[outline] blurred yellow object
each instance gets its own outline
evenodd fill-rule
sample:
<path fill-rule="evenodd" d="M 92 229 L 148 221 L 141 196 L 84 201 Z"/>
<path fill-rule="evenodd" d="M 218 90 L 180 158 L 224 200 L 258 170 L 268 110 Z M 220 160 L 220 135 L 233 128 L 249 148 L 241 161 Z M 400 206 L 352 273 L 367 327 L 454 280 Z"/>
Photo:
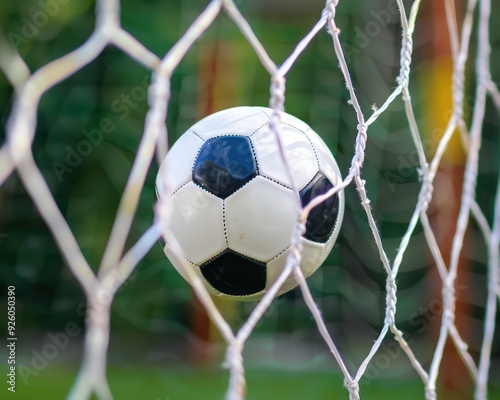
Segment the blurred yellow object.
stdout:
<path fill-rule="evenodd" d="M 424 147 L 428 155 L 429 160 L 432 158 L 452 113 L 453 105 L 452 81 L 453 67 L 453 61 L 450 56 L 442 55 L 426 62 L 419 66 L 419 82 L 421 89 L 424 127 Z M 465 161 L 465 154 L 459 132 L 455 131 L 451 139 L 447 149 L 443 157 L 443 163 L 450 165 L 463 165 Z M 467 106 L 464 111 L 467 113 Z"/>

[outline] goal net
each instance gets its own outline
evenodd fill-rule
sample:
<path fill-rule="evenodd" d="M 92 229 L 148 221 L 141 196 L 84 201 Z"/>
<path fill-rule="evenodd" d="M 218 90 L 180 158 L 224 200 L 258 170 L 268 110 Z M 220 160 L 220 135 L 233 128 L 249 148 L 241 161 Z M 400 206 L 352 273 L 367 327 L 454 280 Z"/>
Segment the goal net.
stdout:
<path fill-rule="evenodd" d="M 187 75 L 180 90 L 174 76 L 192 61 L 190 50 L 202 40 L 213 48 L 198 48 L 197 68 L 207 68 L 199 77 L 207 85 L 213 84 L 216 59 L 209 58 L 215 48 L 226 45 L 227 67 L 221 73 L 229 91 L 261 68 L 270 92 L 265 101 L 272 110 L 271 129 L 279 137 L 282 111 L 289 110 L 286 94 L 301 86 L 294 82 L 309 78 L 294 70 L 303 58 L 329 60 L 326 67 L 318 64 L 316 78 L 305 83 L 322 87 L 302 117 L 337 151 L 344 182 L 300 210 L 291 241 L 293 247 L 281 276 L 259 302 L 244 304 L 245 321 L 235 324 L 208 293 L 199 277 L 187 267 L 184 272 L 197 298 L 221 336 L 226 349 L 224 366 L 230 371 L 226 399 L 243 399 L 247 391 L 244 365 L 245 345 L 279 299 L 275 297 L 284 281 L 293 274 L 300 287 L 290 296 L 300 297 L 343 378 L 347 397 L 359 400 L 372 382 L 396 360 L 421 381 L 422 394 L 427 400 L 438 398 L 438 387 L 455 359 L 467 372 L 477 400 L 486 399 L 494 372 L 493 355 L 500 346 L 495 331 L 499 293 L 500 197 L 498 193 L 498 126 L 500 94 L 490 69 L 494 55 L 490 34 L 494 21 L 491 0 L 387 1 L 378 1 L 360 11 L 362 24 L 353 25 L 347 16 L 348 1 L 330 0 L 316 9 L 316 21 L 284 57 L 282 47 L 262 40 L 252 17 L 240 12 L 241 2 L 230 0 L 211 0 L 198 15 L 189 14 L 191 25 L 161 50 L 148 48 L 148 25 L 135 35 L 120 18 L 120 0 L 97 0 L 95 12 L 95 26 L 81 46 L 57 53 L 30 71 L 22 56 L 30 34 L 69 12 L 66 0 L 40 1 L 40 9 L 24 20 L 20 32 L 5 31 L 0 38 L 0 68 L 13 91 L 14 100 L 5 124 L 5 139 L 0 150 L 0 182 L 7 194 L 10 181 L 16 174 L 49 230 L 66 265 L 83 290 L 86 301 L 85 335 L 81 368 L 69 395 L 69 399 L 114 398 L 106 377 L 112 304 L 118 291 L 125 286 L 136 267 L 157 244 L 170 211 L 155 203 L 153 221 L 138 220 L 137 211 L 146 193 L 152 193 L 151 180 L 168 151 L 172 125 L 179 135 L 193 118 L 196 100 L 187 95 L 200 90 Z M 136 84 L 129 93 L 115 96 L 110 108 L 120 125 L 104 115 L 94 129 L 83 129 L 84 139 L 52 152 L 62 160 L 50 162 L 51 177 L 41 171 L 37 125 L 49 118 L 65 119 L 58 114 L 44 115 L 39 109 L 43 96 L 65 80 L 74 83 L 77 93 L 67 101 L 80 102 L 100 95 L 78 87 L 79 72 L 111 49 L 127 54 L 140 68 L 130 65 Z M 56 189 L 95 150 L 112 155 L 112 148 L 100 147 L 109 132 L 143 130 L 135 143 L 124 137 L 116 139 L 123 148 L 133 149 L 134 157 L 118 156 L 122 167 L 131 170 L 125 182 L 113 181 L 120 192 L 118 208 L 113 211 L 109 236 L 90 239 L 74 228 L 71 206 L 62 205 Z M 300 268 L 302 226 L 312 208 L 343 189 L 346 197 L 346 218 L 334 256 L 345 276 L 328 267 L 306 282 Z M 247 44 L 245 58 L 237 58 L 235 45 L 220 43 L 211 27 L 231 25 Z M 343 308 L 341 299 L 320 302 L 316 292 L 335 293 L 330 285 L 344 286 L 353 295 L 349 305 Z M 205 109 L 197 116 L 233 106 L 230 97 L 204 100 Z M 285 18 L 295 2 L 269 2 L 266 12 L 282 12 Z M 90 225 L 106 215 L 92 215 L 92 204 L 81 208 Z M 139 101 L 147 101 L 147 112 L 141 120 L 134 112 Z M 332 316 L 342 308 L 346 314 L 343 331 Z M 115 73 L 128 77 L 128 69 L 115 65 Z M 90 179 L 73 197 L 93 186 Z M 106 86 L 110 73 L 106 70 L 101 82 Z M 0 242 L 10 236 L 0 228 Z M 50 133 L 43 133 L 45 143 L 50 146 Z M 86 113 L 99 112 L 78 104 Z M 252 58 L 252 71 L 244 63 Z M 428 38 L 430 24 L 434 29 L 432 38 Z M 425 343 L 417 337 L 425 331 Z"/>

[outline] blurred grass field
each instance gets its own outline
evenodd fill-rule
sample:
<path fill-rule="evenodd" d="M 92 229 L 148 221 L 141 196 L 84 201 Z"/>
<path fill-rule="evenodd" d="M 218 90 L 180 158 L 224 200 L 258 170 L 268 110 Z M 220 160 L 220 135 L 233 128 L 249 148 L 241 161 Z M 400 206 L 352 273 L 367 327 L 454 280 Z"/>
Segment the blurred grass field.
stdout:
<path fill-rule="evenodd" d="M 181 400 L 202 398 L 206 400 L 220 400 L 224 398 L 228 376 L 224 369 L 206 368 L 160 368 L 131 366 L 125 367 L 111 366 L 108 371 L 108 379 L 116 400 Z M 308 399 L 315 400 L 338 399 L 348 399 L 347 391 L 342 387 L 342 380 L 340 376 L 330 371 L 322 372 L 294 371 L 261 368 L 247 370 L 247 400 L 291 400 Z M 54 400 L 66 398 L 77 371 L 74 366 L 55 365 L 48 368 L 30 380 L 29 385 L 18 384 L 15 396 L 16 400 L 48 399 Z M 417 400 L 424 399 L 424 388 L 422 383 L 416 380 L 401 380 L 379 380 L 362 384 L 360 392 L 362 400 L 377 400 L 388 399 Z M 494 400 L 500 399 L 500 388 L 491 388 L 489 399 Z"/>

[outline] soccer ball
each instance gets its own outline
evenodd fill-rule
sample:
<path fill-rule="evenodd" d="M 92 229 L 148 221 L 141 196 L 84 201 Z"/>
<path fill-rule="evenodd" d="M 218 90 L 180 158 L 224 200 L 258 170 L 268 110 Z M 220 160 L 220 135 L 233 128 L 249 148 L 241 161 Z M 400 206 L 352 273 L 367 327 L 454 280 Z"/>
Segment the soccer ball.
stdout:
<path fill-rule="evenodd" d="M 162 225 L 163 249 L 173 265 L 186 280 L 185 269 L 192 268 L 204 282 L 209 292 L 216 295 L 241 300 L 260 299 L 280 275 L 290 251 L 292 231 L 299 212 L 287 173 L 281 158 L 275 135 L 269 127 L 272 109 L 257 107 L 237 107 L 215 113 L 196 123 L 176 141 L 160 166 L 156 181 L 156 190 L 160 208 L 169 212 Z M 280 132 L 286 155 L 303 206 L 341 182 L 341 176 L 336 161 L 322 139 L 305 123 L 283 112 Z M 343 217 L 344 197 L 341 191 L 313 209 L 306 222 L 306 231 L 302 239 L 303 248 L 301 268 L 306 278 L 314 273 L 326 258 L 335 243 Z M 277 294 L 283 294 L 298 285 L 292 273 Z"/>

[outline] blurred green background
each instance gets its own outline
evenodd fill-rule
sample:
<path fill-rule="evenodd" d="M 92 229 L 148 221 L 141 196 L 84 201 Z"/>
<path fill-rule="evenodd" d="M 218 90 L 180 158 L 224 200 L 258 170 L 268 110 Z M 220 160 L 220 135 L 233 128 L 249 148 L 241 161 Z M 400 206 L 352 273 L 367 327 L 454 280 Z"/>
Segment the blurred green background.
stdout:
<path fill-rule="evenodd" d="M 150 72 L 113 47 L 108 47 L 96 60 L 46 93 L 41 99 L 33 151 L 35 159 L 85 255 L 94 269 L 99 264 L 144 126 Z M 113 302 L 109 356 L 109 380 L 116 399 L 223 399 L 228 373 L 221 368 L 225 348 L 187 286 L 156 245 L 141 262 Z M 16 399 L 59 399 L 67 394 L 80 364 L 84 325 L 85 299 L 16 174 L 0 188 L 0 279 L 4 308 L 7 285 L 15 285 L 17 302 L 18 363 L 26 368 L 18 373 Z M 307 281 L 350 371 L 355 371 L 368 352 L 383 324 L 385 305 L 385 275 L 354 186 L 346 190 L 346 213 L 338 242 L 322 268 Z M 249 341 L 244 354 L 248 371 L 248 399 L 348 398 L 338 368 L 322 340 L 297 289 L 275 300 Z M 230 18 L 222 13 L 190 50 L 174 72 L 167 120 L 170 144 L 198 119 L 220 109 L 240 105 L 268 105 L 270 78 Z M 362 174 L 388 255 L 392 261 L 414 208 L 420 186 L 416 156 L 401 101 L 397 101 L 369 130 L 369 140 Z M 286 111 L 304 120 L 325 139 L 338 161 L 343 175 L 347 175 L 354 146 L 357 122 L 333 51 L 331 38 L 324 30 L 313 40 L 287 76 Z M 394 87 L 399 68 L 400 29 L 393 2 L 386 0 L 340 1 L 336 19 L 358 97 L 366 117 L 373 107 L 380 106 Z M 94 29 L 94 2 L 85 0 L 21 0 L 0 3 L 1 29 L 33 71 L 81 45 Z M 418 226 L 399 273 L 397 321 L 424 367 L 429 367 L 440 324 L 440 282 L 427 249 L 422 229 Z M 324 1 L 242 0 L 235 1 L 274 61 L 280 65 L 320 17 Z M 121 25 L 158 56 L 162 58 L 208 3 L 197 0 L 140 1 L 122 0 Z M 481 342 L 486 292 L 486 249 L 476 226 L 471 222 L 463 255 L 464 261 L 458 285 L 457 323 L 476 361 Z M 389 335 L 361 381 L 361 396 L 366 399 L 423 399 L 425 391 L 410 363 Z M 426 127 L 430 105 L 440 97 L 441 86 L 429 87 L 429 69 L 445 57 L 434 50 L 437 33 L 430 4 L 423 5 L 416 33 L 411 90 L 418 119 L 429 155 L 436 149 L 436 135 Z M 498 169 L 498 116 L 488 102 L 476 198 L 491 222 Z M 453 225 L 454 217 L 441 212 L 459 203 L 455 180 L 461 176 L 461 164 L 452 157 L 438 179 L 430 214 L 440 239 L 446 244 L 447 225 Z M 439 390 L 448 399 L 471 398 L 471 383 L 451 348 L 446 350 Z M 151 165 L 129 240 L 132 245 L 152 223 L 156 164 Z M 6 123 L 13 101 L 13 89 L 0 73 L 0 143 L 4 140 Z M 233 327 L 239 327 L 256 304 L 222 302 L 220 306 Z M 493 346 L 490 399 L 500 396 L 500 335 L 496 335 Z M 45 364 L 36 358 L 70 325 L 77 333 Z M 493 80 L 498 80 L 500 31 L 491 31 Z M 104 138 L 82 156 L 70 158 L 97 128 Z M 466 117 L 469 122 L 474 92 L 473 62 L 469 62 Z M 493 3 L 493 20 L 500 15 L 500 5 Z M 442 114 L 432 117 L 443 124 L 450 115 Z M 474 56 L 476 45 L 474 32 L 471 47 Z M 465 4 L 457 2 L 459 12 Z M 5 356 L 0 363 L 6 369 Z"/>

